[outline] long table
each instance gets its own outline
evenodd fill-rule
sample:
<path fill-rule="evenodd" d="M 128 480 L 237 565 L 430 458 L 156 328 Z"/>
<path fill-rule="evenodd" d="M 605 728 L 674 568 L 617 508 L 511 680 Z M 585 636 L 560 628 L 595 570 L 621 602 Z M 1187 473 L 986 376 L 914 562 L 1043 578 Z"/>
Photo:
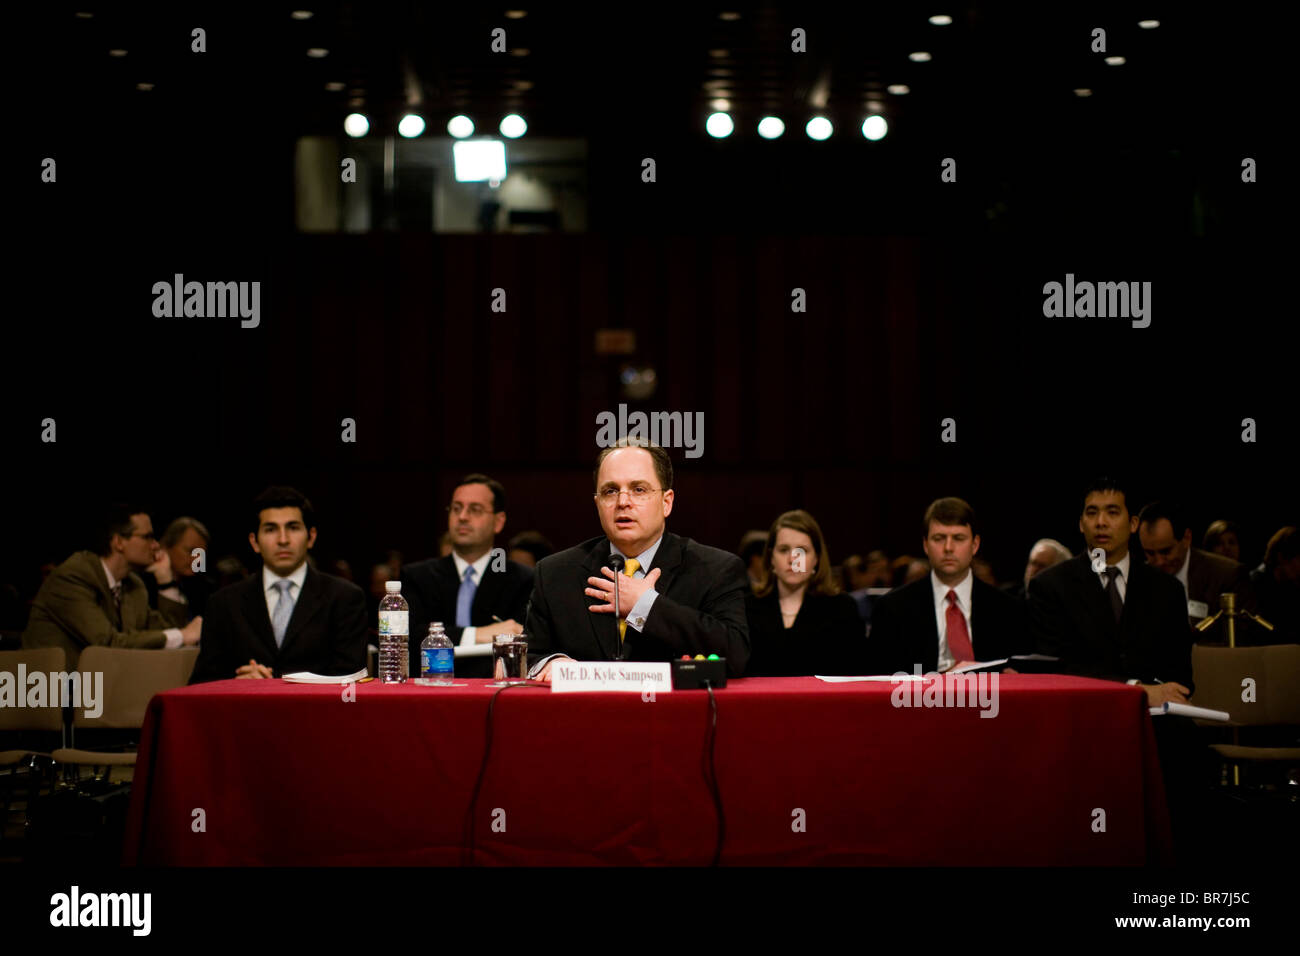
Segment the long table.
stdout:
<path fill-rule="evenodd" d="M 230 680 L 168 691 L 153 698 L 143 727 L 124 849 L 124 863 L 150 865 L 461 865 L 472 860 L 475 865 L 709 864 L 719 831 L 705 748 L 711 718 L 707 692 L 554 694 L 546 687 L 511 687 L 495 699 L 490 757 L 475 800 L 494 686 L 472 679 L 451 688 L 367 683 L 347 687 L 286 684 L 280 680 Z M 903 693 L 890 683 L 824 683 L 814 678 L 748 678 L 717 691 L 715 761 L 725 823 L 721 865 L 1140 865 L 1170 861 L 1170 832 L 1152 726 L 1140 687 L 1055 675 L 1003 675 L 998 685 L 996 717 L 982 717 L 979 707 L 898 707 Z M 474 802 L 472 835 L 466 821 Z"/>

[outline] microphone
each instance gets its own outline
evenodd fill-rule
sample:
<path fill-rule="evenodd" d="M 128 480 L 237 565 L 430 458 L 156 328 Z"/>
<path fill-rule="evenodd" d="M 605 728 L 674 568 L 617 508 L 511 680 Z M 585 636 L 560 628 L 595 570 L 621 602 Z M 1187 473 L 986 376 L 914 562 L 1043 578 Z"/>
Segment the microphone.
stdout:
<path fill-rule="evenodd" d="M 614 553 L 609 556 L 609 565 L 615 573 L 616 577 L 622 575 L 625 568 L 625 560 L 622 555 Z M 614 608 L 616 625 L 620 618 L 619 591 L 619 582 L 615 579 L 614 602 Z M 624 659 L 623 655 L 626 647 L 626 639 L 625 637 L 616 659 Z"/>

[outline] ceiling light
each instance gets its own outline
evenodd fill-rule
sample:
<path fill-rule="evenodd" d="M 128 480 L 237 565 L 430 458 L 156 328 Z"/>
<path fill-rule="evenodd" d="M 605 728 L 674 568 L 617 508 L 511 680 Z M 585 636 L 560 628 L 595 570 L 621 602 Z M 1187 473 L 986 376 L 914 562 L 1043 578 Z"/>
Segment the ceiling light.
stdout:
<path fill-rule="evenodd" d="M 523 135 L 527 129 L 527 125 L 523 117 L 516 113 L 511 113 L 502 118 L 499 128 L 502 135 L 508 138 L 517 138 Z"/>
<path fill-rule="evenodd" d="M 785 126 L 782 120 L 774 116 L 765 116 L 760 121 L 758 125 L 758 132 L 761 137 L 771 140 L 778 138 L 784 133 Z"/>
<path fill-rule="evenodd" d="M 884 117 L 878 114 L 874 114 L 867 117 L 864 121 L 861 130 L 865 138 L 871 141 L 877 141 L 883 138 L 888 132 L 888 124 Z"/>
<path fill-rule="evenodd" d="M 324 48 L 309 48 L 306 52 L 306 56 L 313 58 L 322 58 L 328 55 L 329 51 Z"/>
<path fill-rule="evenodd" d="M 718 138 L 724 138 L 730 135 L 734 129 L 734 124 L 730 116 L 724 112 L 714 112 L 706 119 L 706 130 L 711 137 Z"/>
<path fill-rule="evenodd" d="M 313 16 L 313 12 L 306 10 L 295 10 L 290 13 L 291 18 L 301 21 L 309 19 Z"/>
<path fill-rule="evenodd" d="M 1114 66 L 1123 65 L 1127 60 L 1122 56 L 1109 56 L 1105 58 L 1106 65 Z"/>
<path fill-rule="evenodd" d="M 907 95 L 910 91 L 910 87 L 905 84 L 892 84 L 887 87 L 887 92 L 893 95 Z"/>
<path fill-rule="evenodd" d="M 827 118 L 818 116 L 811 119 L 806 125 L 805 131 L 810 138 L 821 141 L 829 138 L 833 132 L 833 126 Z"/>
<path fill-rule="evenodd" d="M 398 131 L 400 135 L 406 138 L 415 138 L 421 135 L 425 129 L 425 122 L 423 118 L 417 114 L 413 113 L 408 113 L 402 117 L 398 124 Z"/>
<path fill-rule="evenodd" d="M 124 49 L 111 49 L 108 51 L 108 55 L 114 57 L 123 57 L 127 55 L 127 51 Z"/>
<path fill-rule="evenodd" d="M 929 18 L 929 22 L 934 25 L 939 26 L 950 25 L 952 22 L 952 17 L 948 15 L 935 15 L 930 17 Z"/>
<path fill-rule="evenodd" d="M 331 82 L 327 82 L 325 86 L 326 90 L 336 92 L 344 90 L 346 86 L 344 82 L 333 81 Z"/>
<path fill-rule="evenodd" d="M 730 100 L 723 98 L 718 98 L 710 101 L 710 108 L 716 111 L 729 111 L 731 107 Z"/>
<path fill-rule="evenodd" d="M 350 113 L 344 120 L 344 128 L 346 133 L 353 138 L 358 138 L 366 135 L 369 129 L 369 121 L 365 116 L 359 113 Z"/>
<path fill-rule="evenodd" d="M 1087 88 L 1078 88 L 1073 91 L 1076 96 L 1081 97 L 1086 97 L 1091 96 L 1093 91 Z"/>
<path fill-rule="evenodd" d="M 1154 29 L 1160 27 L 1160 21 L 1152 19 L 1142 20 L 1137 23 L 1141 29 Z"/>
<path fill-rule="evenodd" d="M 473 134 L 474 130 L 474 124 L 469 117 L 462 114 L 453 117 L 448 121 L 447 128 L 448 134 L 457 139 L 462 139 Z"/>
<path fill-rule="evenodd" d="M 929 52 L 919 51 L 909 54 L 909 59 L 915 62 L 929 62 L 932 58 Z"/>

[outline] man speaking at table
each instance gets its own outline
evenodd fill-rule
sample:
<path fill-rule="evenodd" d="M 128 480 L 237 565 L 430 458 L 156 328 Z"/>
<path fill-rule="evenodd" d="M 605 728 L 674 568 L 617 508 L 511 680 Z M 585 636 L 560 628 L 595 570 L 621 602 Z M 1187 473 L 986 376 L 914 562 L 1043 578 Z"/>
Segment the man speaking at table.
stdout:
<path fill-rule="evenodd" d="M 665 449 L 636 438 L 625 438 L 600 453 L 595 474 L 595 503 L 604 534 L 542 560 L 537 567 L 525 628 L 531 659 L 535 659 L 530 675 L 549 682 L 551 662 L 560 657 L 582 660 L 670 661 L 683 655 L 716 654 L 726 659 L 729 676 L 742 675 L 750 652 L 744 600 L 749 581 L 739 557 L 665 531 L 665 522 L 674 505 L 672 463 Z M 616 575 L 611 565 L 613 555 L 625 560 L 624 573 Z M 618 613 L 615 617 L 614 588 L 618 588 Z"/>

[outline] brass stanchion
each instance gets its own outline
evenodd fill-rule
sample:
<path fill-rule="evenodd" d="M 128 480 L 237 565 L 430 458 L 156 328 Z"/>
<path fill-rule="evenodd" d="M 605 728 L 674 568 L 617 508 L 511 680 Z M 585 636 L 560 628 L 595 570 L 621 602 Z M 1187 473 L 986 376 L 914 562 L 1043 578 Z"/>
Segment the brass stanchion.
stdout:
<path fill-rule="evenodd" d="M 1235 648 L 1235 621 L 1239 617 L 1253 621 L 1272 632 L 1274 628 L 1271 623 L 1245 609 L 1236 607 L 1236 594 L 1232 592 L 1220 594 L 1220 609 L 1213 615 L 1199 622 L 1195 627 L 1198 632 L 1205 632 L 1221 617 L 1225 618 L 1229 648 Z M 1233 787 L 1239 786 L 1239 764 L 1233 762 Z M 1233 726 L 1233 746 L 1239 746 L 1239 728 Z"/>

